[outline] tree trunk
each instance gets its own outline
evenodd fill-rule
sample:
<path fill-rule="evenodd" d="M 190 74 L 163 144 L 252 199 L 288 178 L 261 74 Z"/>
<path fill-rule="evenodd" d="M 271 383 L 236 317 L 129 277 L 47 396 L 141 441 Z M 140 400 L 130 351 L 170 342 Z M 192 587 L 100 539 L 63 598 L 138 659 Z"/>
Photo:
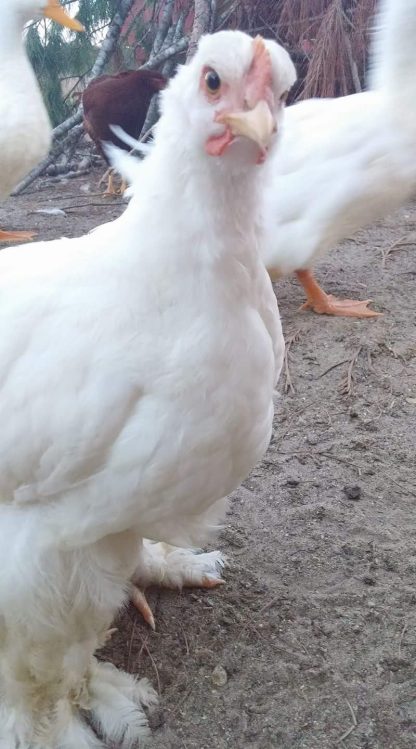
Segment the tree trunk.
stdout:
<path fill-rule="evenodd" d="M 209 32 L 212 27 L 211 20 L 213 13 L 212 0 L 194 0 L 194 20 L 188 49 L 187 60 L 189 60 L 194 54 L 197 48 L 200 37 L 204 34 Z"/>
<path fill-rule="evenodd" d="M 120 0 L 119 8 L 112 21 L 96 59 L 94 65 L 88 78 L 88 82 L 101 75 L 104 69 L 111 57 L 117 44 L 122 28 L 133 5 L 134 0 Z"/>
<path fill-rule="evenodd" d="M 160 53 L 183 44 L 184 39 L 183 34 L 186 17 L 185 12 L 181 12 L 175 27 L 171 27 L 166 34 Z M 141 139 L 153 126 L 157 120 L 158 114 L 158 95 L 154 95 L 150 103 L 145 121 L 140 134 L 139 139 Z M 162 73 L 168 78 L 172 74 L 174 63 L 172 56 L 163 64 Z M 156 40 L 148 64 L 150 67 L 155 59 L 154 53 Z"/>

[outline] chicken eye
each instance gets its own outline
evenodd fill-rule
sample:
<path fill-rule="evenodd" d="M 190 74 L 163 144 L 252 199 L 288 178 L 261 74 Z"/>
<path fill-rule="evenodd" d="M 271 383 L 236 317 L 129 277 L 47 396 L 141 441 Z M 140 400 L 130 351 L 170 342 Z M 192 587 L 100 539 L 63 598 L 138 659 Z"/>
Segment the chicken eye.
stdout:
<path fill-rule="evenodd" d="M 286 103 L 287 99 L 288 99 L 289 91 L 285 91 L 280 97 L 280 101 L 283 103 Z"/>
<path fill-rule="evenodd" d="M 211 93 L 217 93 L 221 86 L 221 80 L 217 72 L 213 70 L 209 70 L 205 75 L 205 81 L 207 89 Z"/>

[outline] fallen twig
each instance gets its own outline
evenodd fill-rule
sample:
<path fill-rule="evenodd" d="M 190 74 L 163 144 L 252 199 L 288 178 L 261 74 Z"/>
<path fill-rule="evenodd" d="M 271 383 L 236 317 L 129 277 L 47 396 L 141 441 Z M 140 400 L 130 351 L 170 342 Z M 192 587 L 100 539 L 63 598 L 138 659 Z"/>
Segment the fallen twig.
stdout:
<path fill-rule="evenodd" d="M 342 381 L 340 385 L 340 393 L 343 395 L 350 395 L 352 392 L 352 385 L 353 377 L 352 375 L 353 369 L 357 361 L 359 355 L 362 349 L 362 346 L 360 346 L 355 353 L 350 361 L 347 371 L 346 377 Z"/>
<path fill-rule="evenodd" d="M 382 251 L 382 268 L 385 269 L 387 259 L 391 253 L 397 250 L 401 247 L 416 244 L 416 235 L 414 232 L 413 234 L 405 235 L 397 240 L 387 249 Z"/>
<path fill-rule="evenodd" d="M 401 648 L 404 636 L 408 628 L 408 625 L 406 621 L 405 623 L 400 634 L 398 650 L 399 658 L 401 657 Z"/>
<path fill-rule="evenodd" d="M 348 699 L 346 699 L 351 715 L 352 719 L 352 724 L 349 729 L 346 730 L 339 739 L 337 739 L 336 743 L 339 744 L 343 743 L 343 742 L 356 728 L 358 724 L 357 721 L 355 713 Z"/>
<path fill-rule="evenodd" d="M 320 379 L 334 369 L 350 361 L 350 359 L 345 359 L 341 361 L 334 364 L 330 366 L 317 376 L 316 379 Z"/>
<path fill-rule="evenodd" d="M 290 391 L 292 395 L 296 392 L 291 378 L 288 358 L 289 354 L 292 344 L 298 341 L 300 337 L 302 331 L 298 328 L 294 333 L 285 340 L 284 368 L 285 375 L 284 392 L 286 393 Z"/>

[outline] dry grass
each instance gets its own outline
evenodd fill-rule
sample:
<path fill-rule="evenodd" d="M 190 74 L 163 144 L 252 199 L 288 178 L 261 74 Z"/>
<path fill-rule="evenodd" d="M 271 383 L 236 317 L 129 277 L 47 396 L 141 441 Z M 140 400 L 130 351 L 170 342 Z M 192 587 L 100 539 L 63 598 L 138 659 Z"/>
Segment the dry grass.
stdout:
<path fill-rule="evenodd" d="M 368 64 L 368 50 L 372 21 L 378 0 L 239 0 L 230 24 L 254 33 L 261 33 L 269 37 L 276 37 L 290 51 L 297 65 L 300 80 L 295 90 L 295 98 L 308 98 L 314 96 L 340 96 L 356 92 L 365 86 L 365 75 Z"/>
<path fill-rule="evenodd" d="M 355 92 L 365 87 L 368 64 L 368 51 L 372 21 L 379 0 L 210 0 L 212 7 L 216 7 L 216 28 L 237 28 L 245 30 L 254 35 L 259 33 L 269 38 L 276 38 L 289 50 L 297 67 L 299 79 L 292 93 L 291 100 L 316 96 L 340 96 Z M 186 18 L 185 29 L 188 33 L 192 24 L 193 0 L 174 0 L 173 17 L 174 22 L 182 13 Z M 148 4 L 151 9 L 149 24 L 155 23 L 163 12 L 164 0 L 155 0 L 154 4 Z M 145 0 L 136 0 L 133 15 L 141 12 Z"/>

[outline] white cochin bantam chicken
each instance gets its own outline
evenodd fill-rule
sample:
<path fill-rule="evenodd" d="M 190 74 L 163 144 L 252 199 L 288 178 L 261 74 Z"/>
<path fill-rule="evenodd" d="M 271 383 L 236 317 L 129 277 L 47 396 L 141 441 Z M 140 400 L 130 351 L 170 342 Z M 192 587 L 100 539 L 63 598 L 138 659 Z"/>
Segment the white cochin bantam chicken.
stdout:
<path fill-rule="evenodd" d="M 47 155 L 51 141 L 51 127 L 49 119 L 37 81 L 26 54 L 23 37 L 23 28 L 28 21 L 46 17 L 74 30 L 83 31 L 83 26 L 75 19 L 68 16 L 57 0 L 2 0 L 1 7 L 0 38 L 0 200 L 7 198 L 19 181 Z M 30 232 L 12 232 L 0 230 L 0 241 L 20 241 L 32 239 L 34 235 Z"/>
<path fill-rule="evenodd" d="M 194 59 L 180 70 L 162 95 L 162 115 L 156 130 L 155 145 L 144 163 L 140 191 L 120 218 L 83 237 L 8 248 L 0 253 L 0 668 L 0 749 L 97 749 L 112 741 L 127 749 L 148 731 L 143 707 L 156 699 L 151 686 L 94 659 L 94 652 L 104 641 L 115 613 L 127 598 L 132 577 L 139 583 L 161 580 L 161 543 L 142 545 L 142 538 L 184 547 L 165 568 L 165 584 L 198 583 L 218 575 L 219 554 L 199 556 L 188 549 L 203 542 L 224 511 L 224 497 L 236 488 L 267 449 L 272 429 L 273 393 L 282 363 L 284 344 L 276 300 L 260 254 L 256 217 L 282 107 L 281 97 L 296 77 L 290 58 L 279 45 L 232 30 L 203 38 Z"/>
<path fill-rule="evenodd" d="M 307 294 L 306 306 L 320 313 L 361 317 L 370 317 L 379 314 L 367 308 L 369 301 L 338 300 L 322 291 L 313 276 L 311 268 L 318 258 L 337 243 L 362 227 L 396 209 L 412 195 L 416 187 L 416 0 L 382 0 L 374 42 L 371 90 L 342 98 L 307 100 L 286 108 L 283 132 L 274 160 L 274 177 L 267 195 L 266 221 L 268 228 L 266 241 L 262 254 L 273 280 L 295 271 Z"/>

